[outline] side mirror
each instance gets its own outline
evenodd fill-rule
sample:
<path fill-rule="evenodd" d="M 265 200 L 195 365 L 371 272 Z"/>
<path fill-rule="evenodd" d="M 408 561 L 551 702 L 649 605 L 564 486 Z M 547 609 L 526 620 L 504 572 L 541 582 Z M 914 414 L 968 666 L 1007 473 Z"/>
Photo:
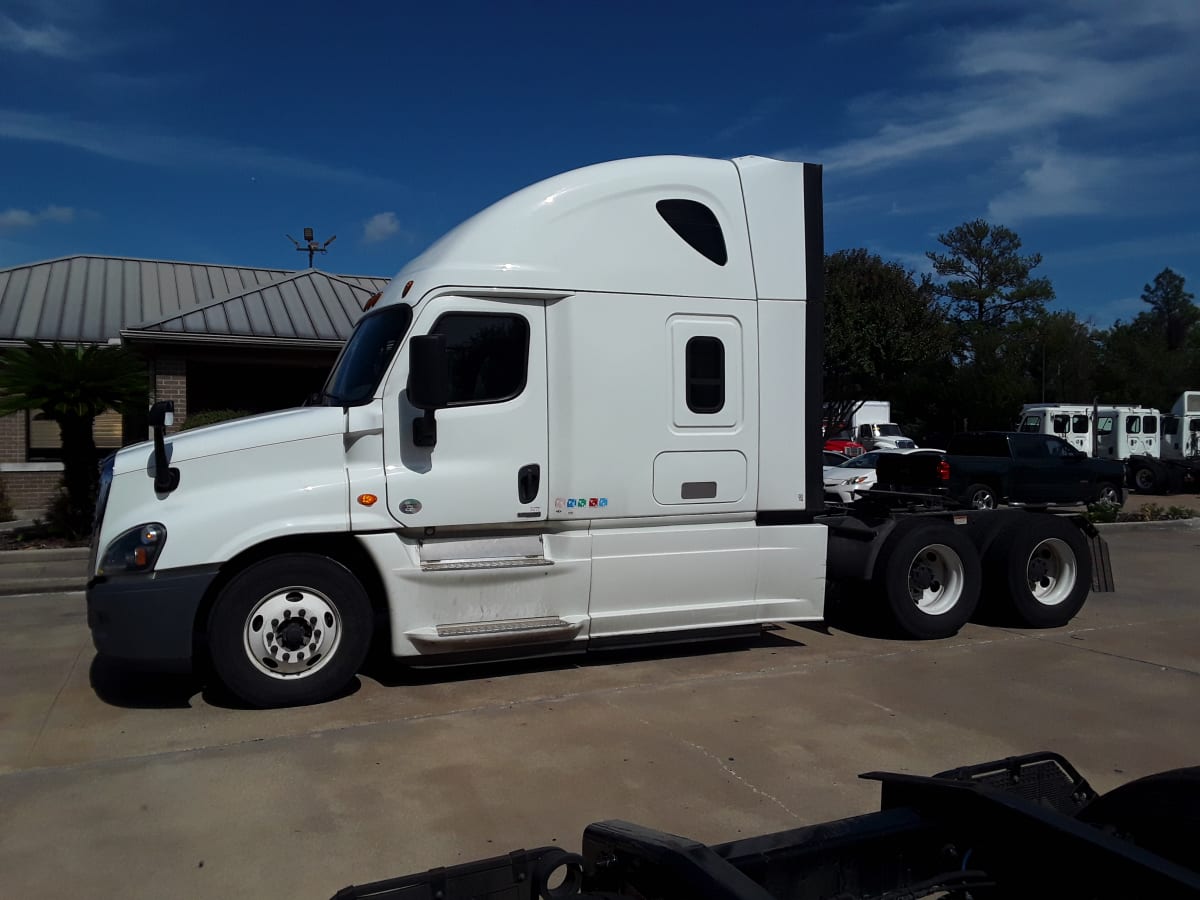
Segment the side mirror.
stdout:
<path fill-rule="evenodd" d="M 450 387 L 448 354 L 444 335 L 425 335 L 413 337 L 409 342 L 409 372 L 407 384 L 408 401 L 415 407 L 429 412 L 446 407 L 449 401 Z"/>
<path fill-rule="evenodd" d="M 173 424 L 174 403 L 168 400 L 155 402 L 149 410 L 148 421 L 153 431 L 155 472 L 154 485 L 156 492 L 168 495 L 178 487 L 180 476 L 179 469 L 170 467 L 164 439 L 165 428 Z"/>
<path fill-rule="evenodd" d="M 413 442 L 416 447 L 435 447 L 437 442 L 435 411 L 448 406 L 450 393 L 449 360 L 444 335 L 425 335 L 413 337 L 409 343 L 409 375 L 406 389 L 409 402 L 415 407 L 424 411 L 424 416 L 413 421 Z"/>

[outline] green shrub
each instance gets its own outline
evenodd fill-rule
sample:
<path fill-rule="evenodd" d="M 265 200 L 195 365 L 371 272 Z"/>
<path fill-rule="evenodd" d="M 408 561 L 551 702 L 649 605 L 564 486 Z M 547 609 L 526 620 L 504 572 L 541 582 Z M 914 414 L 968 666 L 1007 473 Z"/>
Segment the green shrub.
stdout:
<path fill-rule="evenodd" d="M 250 411 L 225 409 L 205 411 L 190 415 L 180 427 L 180 432 L 195 428 L 253 415 Z"/>
<path fill-rule="evenodd" d="M 1108 501 L 1100 501 L 1095 503 L 1090 504 L 1087 509 L 1087 517 L 1090 522 L 1097 523 L 1109 523 L 1118 521 L 1122 505 Z"/>

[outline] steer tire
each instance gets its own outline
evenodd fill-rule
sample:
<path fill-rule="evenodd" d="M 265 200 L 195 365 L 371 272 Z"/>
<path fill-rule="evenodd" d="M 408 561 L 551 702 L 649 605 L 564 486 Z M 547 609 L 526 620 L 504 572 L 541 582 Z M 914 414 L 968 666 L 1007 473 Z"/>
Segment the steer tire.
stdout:
<path fill-rule="evenodd" d="M 293 553 L 258 561 L 232 578 L 220 592 L 208 621 L 207 634 L 212 668 L 221 682 L 241 699 L 258 708 L 303 705 L 331 699 L 348 686 L 365 659 L 370 644 L 373 621 L 371 602 L 357 578 L 342 564 L 319 554 Z"/>
<path fill-rule="evenodd" d="M 998 497 L 992 488 L 984 484 L 972 484 L 965 491 L 962 498 L 963 507 L 977 509 L 995 509 L 999 504 Z"/>
<path fill-rule="evenodd" d="M 1092 565 L 1086 539 L 1080 530 L 1063 518 L 1047 514 L 1037 514 L 1015 523 L 995 539 L 984 558 L 984 578 L 989 587 L 989 607 L 999 608 L 1025 626 L 1036 628 L 1060 627 L 1070 622 L 1083 606 L 1091 587 Z"/>
<path fill-rule="evenodd" d="M 977 550 L 965 529 L 939 522 L 929 524 L 922 523 L 894 535 L 883 550 L 875 580 L 897 627 L 907 636 L 923 640 L 951 637 L 970 619 L 978 603 L 981 585 L 981 566 Z"/>

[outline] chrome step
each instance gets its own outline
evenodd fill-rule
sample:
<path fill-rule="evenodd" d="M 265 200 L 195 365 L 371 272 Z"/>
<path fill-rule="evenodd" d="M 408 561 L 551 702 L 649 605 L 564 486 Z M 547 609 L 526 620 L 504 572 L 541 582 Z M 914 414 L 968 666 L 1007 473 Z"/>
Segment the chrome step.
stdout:
<path fill-rule="evenodd" d="M 516 558 L 470 559 L 462 559 L 431 561 L 421 561 L 421 571 L 448 571 L 498 569 L 551 566 L 555 563 L 542 557 L 520 557 Z"/>
<path fill-rule="evenodd" d="M 554 616 L 444 624 L 414 629 L 406 632 L 406 636 L 415 643 L 421 644 L 431 649 L 456 649 L 495 644 L 515 644 L 547 641 L 570 640 L 582 630 L 584 622 L 570 622 Z"/>
<path fill-rule="evenodd" d="M 557 617 L 502 620 L 437 626 L 438 637 L 464 636 L 507 633 L 553 629 L 571 630 L 575 626 Z"/>

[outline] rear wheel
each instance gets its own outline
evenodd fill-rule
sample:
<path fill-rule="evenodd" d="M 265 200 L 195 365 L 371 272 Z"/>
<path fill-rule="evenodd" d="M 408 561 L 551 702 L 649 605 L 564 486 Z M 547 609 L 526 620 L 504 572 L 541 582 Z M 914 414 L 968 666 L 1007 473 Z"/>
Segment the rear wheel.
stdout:
<path fill-rule="evenodd" d="M 1077 819 L 1107 831 L 1182 866 L 1194 865 L 1196 835 L 1200 833 L 1200 766 L 1148 776 L 1123 785 L 1096 799 L 1078 813 Z"/>
<path fill-rule="evenodd" d="M 1140 493 L 1159 493 L 1162 488 L 1162 479 L 1160 473 L 1150 466 L 1143 464 L 1139 464 L 1134 467 L 1131 477 L 1134 486 Z"/>
<path fill-rule="evenodd" d="M 1096 501 L 1099 502 L 1108 503 L 1120 506 L 1123 502 L 1123 494 L 1121 488 L 1117 485 L 1110 482 L 1104 482 L 1099 485 Z"/>
<path fill-rule="evenodd" d="M 968 536 L 954 526 L 938 522 L 912 528 L 896 536 L 885 550 L 877 579 L 894 621 L 905 634 L 918 639 L 938 639 L 955 635 L 972 615 L 978 602 L 981 582 L 980 562 L 974 545 Z"/>
<path fill-rule="evenodd" d="M 340 562 L 315 554 L 289 554 L 260 561 L 236 576 L 222 589 L 209 619 L 208 636 L 213 668 L 223 684 L 249 704 L 266 707 L 307 704 L 329 699 L 345 688 L 363 662 L 370 643 L 372 620 L 371 604 L 359 581 Z"/>
<path fill-rule="evenodd" d="M 1091 586 L 1091 560 L 1083 534 L 1068 521 L 1051 515 L 1036 515 L 1015 524 L 996 539 L 985 558 L 985 579 L 998 595 L 995 599 L 1025 625 L 1038 628 L 1063 626 L 1072 620 L 1084 604 Z"/>
<path fill-rule="evenodd" d="M 977 509 L 995 509 L 998 502 L 995 492 L 988 485 L 974 484 L 968 487 L 963 496 L 964 505 Z"/>

